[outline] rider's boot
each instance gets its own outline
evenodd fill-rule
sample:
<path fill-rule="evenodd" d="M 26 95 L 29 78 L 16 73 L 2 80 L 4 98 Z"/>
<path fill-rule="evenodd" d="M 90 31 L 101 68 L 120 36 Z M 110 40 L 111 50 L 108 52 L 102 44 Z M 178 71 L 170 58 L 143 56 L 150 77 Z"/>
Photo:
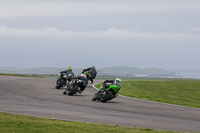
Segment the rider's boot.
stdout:
<path fill-rule="evenodd" d="M 83 90 L 79 89 L 78 88 L 78 93 L 81 94 Z"/>
<path fill-rule="evenodd" d="M 79 94 L 81 94 L 83 92 L 80 90 L 78 90 Z"/>

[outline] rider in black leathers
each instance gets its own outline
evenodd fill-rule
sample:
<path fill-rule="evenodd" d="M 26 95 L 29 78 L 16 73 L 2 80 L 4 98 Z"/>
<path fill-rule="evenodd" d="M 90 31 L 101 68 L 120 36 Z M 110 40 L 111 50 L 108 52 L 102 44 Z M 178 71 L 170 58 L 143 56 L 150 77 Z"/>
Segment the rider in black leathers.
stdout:
<path fill-rule="evenodd" d="M 82 80 L 82 84 L 78 87 L 80 87 L 80 89 L 79 93 L 83 93 L 81 92 L 86 88 L 88 83 L 87 78 L 85 74 L 81 74 L 81 76 L 71 78 L 73 79 L 77 79 Z M 65 94 L 66 94 L 66 90 L 69 88 L 65 88 L 67 89 L 62 93 Z"/>
<path fill-rule="evenodd" d="M 63 71 L 61 71 L 61 78 L 64 74 L 65 72 L 67 76 L 68 75 L 70 74 L 71 76 L 68 77 L 68 81 L 70 82 L 74 76 L 74 74 L 71 67 L 70 66 L 67 70 Z"/>
<path fill-rule="evenodd" d="M 78 93 L 80 93 L 86 88 L 88 83 L 87 78 L 85 74 L 81 74 L 81 76 L 76 77 L 78 78 L 75 77 L 74 79 L 77 79 L 82 80 L 82 85 L 81 83 L 80 88 L 81 92 Z"/>
<path fill-rule="evenodd" d="M 91 66 L 93 67 L 90 67 L 86 69 L 85 68 L 82 72 L 83 75 L 86 71 L 87 72 L 91 75 L 89 79 L 90 79 L 91 83 L 93 83 L 93 79 L 95 79 L 97 74 L 97 72 L 95 66 Z M 87 76 L 87 78 L 88 78 L 88 77 Z"/>

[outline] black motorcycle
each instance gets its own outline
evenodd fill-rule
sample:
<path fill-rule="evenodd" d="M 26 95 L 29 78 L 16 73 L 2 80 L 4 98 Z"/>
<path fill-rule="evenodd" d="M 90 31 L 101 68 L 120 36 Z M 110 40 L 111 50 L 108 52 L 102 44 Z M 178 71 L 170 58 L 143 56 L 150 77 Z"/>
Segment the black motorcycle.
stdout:
<path fill-rule="evenodd" d="M 56 87 L 54 88 L 60 89 L 61 87 L 65 87 L 67 83 L 67 79 L 69 81 L 71 81 L 71 80 L 73 76 L 72 74 L 68 73 L 69 74 L 60 72 L 59 77 L 57 79 L 56 83 Z"/>
<path fill-rule="evenodd" d="M 71 82 L 68 83 L 67 86 L 66 90 L 62 93 L 65 94 L 67 93 L 69 95 L 78 94 L 76 93 L 81 93 L 82 91 L 80 89 L 81 84 L 82 86 L 83 81 L 78 79 L 72 79 Z"/>

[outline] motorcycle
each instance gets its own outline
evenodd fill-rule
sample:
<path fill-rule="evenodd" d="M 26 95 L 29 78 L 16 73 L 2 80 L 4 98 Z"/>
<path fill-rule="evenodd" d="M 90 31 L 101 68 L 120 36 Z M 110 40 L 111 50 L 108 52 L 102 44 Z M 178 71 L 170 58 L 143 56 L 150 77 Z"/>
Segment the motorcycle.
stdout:
<path fill-rule="evenodd" d="M 93 81 L 93 79 L 91 75 L 88 71 L 86 71 L 82 74 L 84 74 L 88 77 L 87 78 L 88 83 L 92 83 Z"/>
<path fill-rule="evenodd" d="M 54 88 L 60 89 L 61 87 L 65 87 L 67 83 L 67 79 L 68 80 L 70 81 L 73 76 L 72 74 L 68 73 L 69 74 L 60 72 L 59 77 L 57 79 L 56 83 L 56 87 Z"/>
<path fill-rule="evenodd" d="M 66 91 L 63 92 L 63 94 L 67 94 L 66 93 L 69 95 L 77 94 L 78 92 L 81 93 L 80 87 L 83 81 L 78 79 L 72 79 L 71 82 L 68 83 Z"/>
<path fill-rule="evenodd" d="M 102 102 L 106 102 L 113 99 L 114 98 L 118 96 L 118 94 L 117 94 L 120 88 L 120 87 L 116 85 L 112 85 L 111 83 L 106 83 L 105 85 L 101 85 L 100 90 L 99 92 L 95 94 L 95 96 L 91 99 L 94 101 L 98 100 Z"/>

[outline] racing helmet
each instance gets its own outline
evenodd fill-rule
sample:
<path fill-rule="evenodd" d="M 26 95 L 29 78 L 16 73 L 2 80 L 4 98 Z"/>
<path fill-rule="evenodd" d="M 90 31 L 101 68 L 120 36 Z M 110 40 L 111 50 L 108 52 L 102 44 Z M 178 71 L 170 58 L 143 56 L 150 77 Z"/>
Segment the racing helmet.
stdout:
<path fill-rule="evenodd" d="M 85 74 L 81 74 L 81 76 L 86 78 L 86 75 Z"/>
<path fill-rule="evenodd" d="M 115 81 L 120 82 L 121 82 L 121 79 L 120 78 L 116 78 Z"/>
<path fill-rule="evenodd" d="M 89 79 L 91 75 L 87 72 L 83 73 L 85 74 L 87 79 Z"/>
<path fill-rule="evenodd" d="M 68 70 L 72 70 L 72 68 L 70 67 L 68 67 Z"/>

